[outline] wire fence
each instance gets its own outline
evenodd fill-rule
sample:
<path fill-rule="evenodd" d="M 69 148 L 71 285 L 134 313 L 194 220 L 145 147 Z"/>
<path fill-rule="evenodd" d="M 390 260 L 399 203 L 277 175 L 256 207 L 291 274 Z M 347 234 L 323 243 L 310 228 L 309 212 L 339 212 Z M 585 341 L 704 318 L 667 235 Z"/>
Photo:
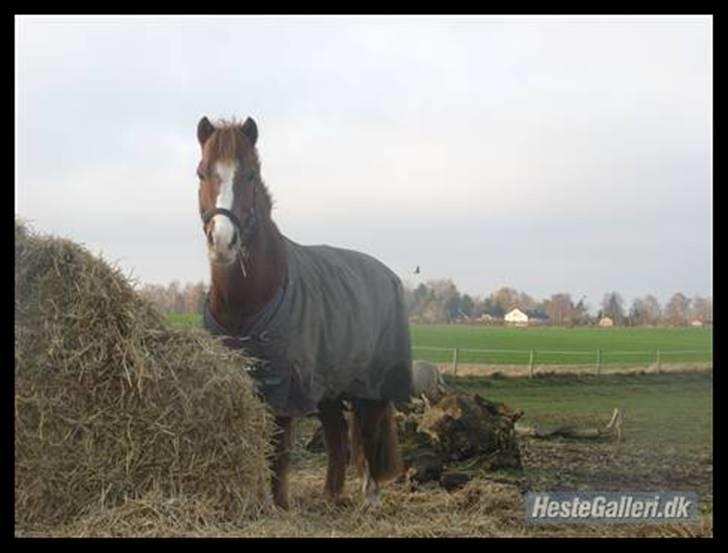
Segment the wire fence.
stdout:
<path fill-rule="evenodd" d="M 694 365 L 699 364 L 712 365 L 712 350 L 646 350 L 624 351 L 595 350 L 577 351 L 531 350 L 451 348 L 426 346 L 412 346 L 413 358 L 451 367 L 449 371 L 454 375 L 458 375 L 458 369 L 467 366 L 515 366 L 527 369 L 530 377 L 537 369 L 546 370 L 550 367 L 572 367 L 600 374 L 603 370 L 615 367 L 648 367 L 659 371 L 666 365 Z"/>

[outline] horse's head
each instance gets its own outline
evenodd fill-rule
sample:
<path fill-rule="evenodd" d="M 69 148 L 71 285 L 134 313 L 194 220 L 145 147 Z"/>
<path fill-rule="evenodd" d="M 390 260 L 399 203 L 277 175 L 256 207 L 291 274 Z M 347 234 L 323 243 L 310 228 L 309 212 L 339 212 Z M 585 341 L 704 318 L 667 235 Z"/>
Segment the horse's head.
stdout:
<path fill-rule="evenodd" d="M 261 183 L 260 176 L 260 165 L 255 147 L 258 134 L 257 126 L 253 118 L 247 118 L 244 123 L 222 123 L 215 126 L 204 116 L 198 123 L 197 137 L 201 147 L 202 157 L 197 170 L 199 181 L 199 206 L 205 234 L 207 238 L 209 259 L 215 264 L 229 265 L 234 262 L 239 252 L 245 257 L 249 242 L 258 227 L 256 192 Z"/>

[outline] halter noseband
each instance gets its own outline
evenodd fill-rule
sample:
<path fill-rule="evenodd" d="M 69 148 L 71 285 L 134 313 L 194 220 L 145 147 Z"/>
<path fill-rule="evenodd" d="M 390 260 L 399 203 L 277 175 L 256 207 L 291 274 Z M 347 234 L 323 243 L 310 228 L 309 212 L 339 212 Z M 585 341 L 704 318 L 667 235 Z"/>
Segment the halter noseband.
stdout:
<path fill-rule="evenodd" d="M 256 200 L 257 185 L 254 185 L 253 196 L 253 201 L 252 205 L 248 211 L 244 224 L 241 224 L 240 221 L 233 212 L 225 208 L 216 207 L 208 210 L 202 214 L 203 230 L 215 215 L 222 215 L 227 217 L 232 223 L 238 235 L 239 243 L 239 247 L 247 246 L 250 240 L 256 232 L 258 225 L 258 219 L 255 208 Z"/>

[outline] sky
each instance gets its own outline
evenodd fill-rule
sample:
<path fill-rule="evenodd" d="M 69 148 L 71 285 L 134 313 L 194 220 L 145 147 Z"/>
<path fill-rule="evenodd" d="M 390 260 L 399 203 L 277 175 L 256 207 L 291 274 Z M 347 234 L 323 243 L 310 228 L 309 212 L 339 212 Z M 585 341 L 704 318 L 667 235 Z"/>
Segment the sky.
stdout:
<path fill-rule="evenodd" d="M 198 211 L 196 169 L 200 156 L 195 129 L 200 117 L 256 119 L 263 179 L 274 198 L 273 218 L 284 235 L 301 244 L 327 244 L 365 251 L 388 264 L 409 287 L 432 279 L 451 278 L 462 292 L 483 297 L 505 285 L 541 299 L 563 291 L 597 309 L 605 293 L 616 290 L 627 300 L 652 293 L 664 304 L 674 292 L 712 297 L 712 119 L 713 99 L 712 18 L 708 16 L 176 16 L 16 16 L 15 25 L 15 212 L 37 230 L 77 240 L 143 283 L 209 282 L 209 264 Z"/>

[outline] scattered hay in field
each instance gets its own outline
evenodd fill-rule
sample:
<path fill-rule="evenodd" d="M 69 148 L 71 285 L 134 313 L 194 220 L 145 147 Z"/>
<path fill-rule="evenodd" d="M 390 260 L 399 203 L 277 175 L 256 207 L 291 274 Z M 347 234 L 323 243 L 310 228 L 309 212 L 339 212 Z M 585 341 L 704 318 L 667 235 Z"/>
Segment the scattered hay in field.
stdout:
<path fill-rule="evenodd" d="M 713 536 L 712 517 L 703 515 L 697 524 L 635 525 L 580 525 L 534 526 L 526 524 L 522 495 L 516 486 L 476 478 L 457 491 L 449 492 L 438 486 L 412 493 L 402 484 L 388 484 L 383 490 L 383 507 L 379 513 L 361 509 L 359 484 L 352 472 L 346 487 L 347 499 L 337 504 L 331 503 L 322 490 L 323 465 L 295 470 L 292 476 L 292 509 L 288 511 L 268 511 L 265 515 L 244 521 L 220 523 L 207 504 L 187 498 L 171 500 L 152 494 L 125 503 L 119 507 L 96 510 L 66 526 L 57 527 L 46 533 L 25 533 L 26 538 L 38 535 L 58 537 L 104 537 L 108 536 L 181 537 L 680 537 Z"/>
<path fill-rule="evenodd" d="M 256 395 L 252 381 L 241 368 L 252 361 L 228 350 L 200 330 L 169 328 L 149 304 L 140 299 L 121 273 L 70 240 L 36 235 L 16 220 L 15 245 L 15 531 L 48 530 L 58 524 L 71 524 L 83 514 L 103 521 L 106 512 L 132 516 L 115 531 L 133 535 L 167 531 L 163 528 L 149 531 L 145 514 L 157 513 L 179 521 L 204 519 L 222 522 L 247 516 L 268 503 L 270 438 L 273 420 Z M 162 513 L 150 503 L 149 497 L 157 498 L 153 505 L 168 505 Z"/>

